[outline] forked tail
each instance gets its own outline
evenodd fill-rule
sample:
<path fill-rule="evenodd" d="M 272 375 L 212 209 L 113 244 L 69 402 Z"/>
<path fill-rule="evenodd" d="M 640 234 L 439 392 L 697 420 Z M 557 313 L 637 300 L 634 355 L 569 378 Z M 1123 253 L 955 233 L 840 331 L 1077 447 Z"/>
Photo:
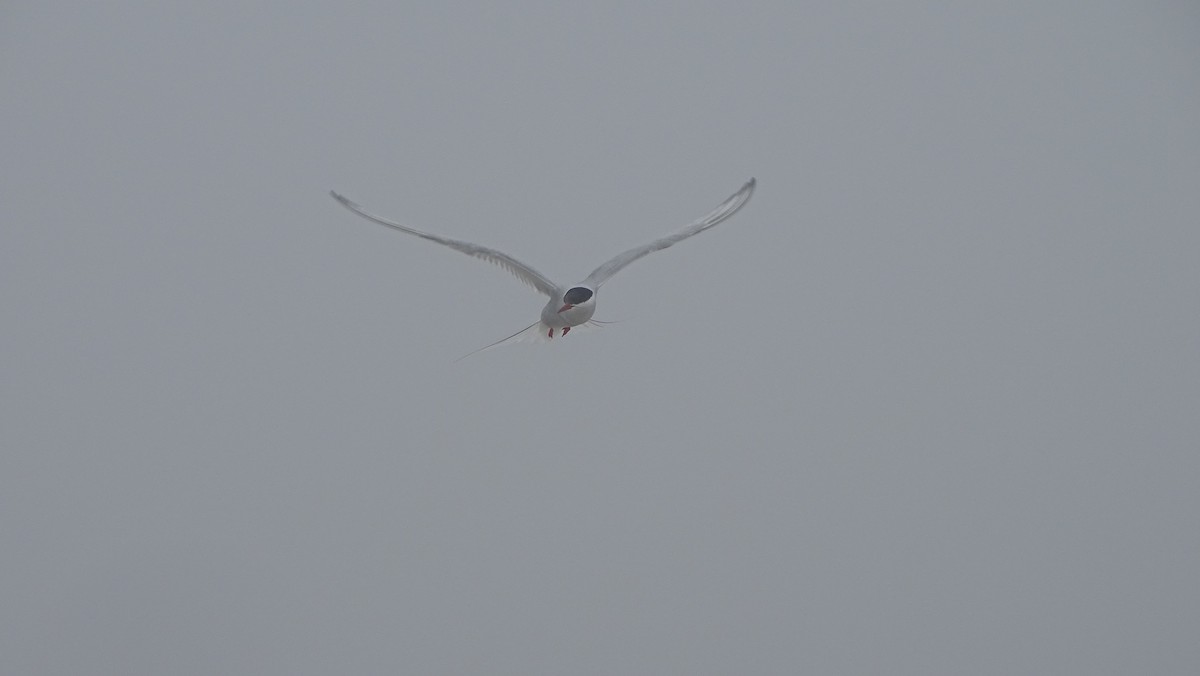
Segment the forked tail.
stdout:
<path fill-rule="evenodd" d="M 504 345 L 525 342 L 547 342 L 551 340 L 550 334 L 551 328 L 539 320 L 527 327 L 505 338 L 471 352 L 455 360 L 456 363 L 476 354 Z M 594 320 L 590 320 L 582 324 L 571 328 L 572 332 L 599 328 L 603 325 L 618 323 Z"/>
<path fill-rule="evenodd" d="M 505 338 L 471 352 L 455 360 L 456 363 L 476 354 L 507 344 L 525 342 L 547 342 L 549 339 L 548 335 L 549 327 L 544 324 L 539 320 L 527 327 Z"/>

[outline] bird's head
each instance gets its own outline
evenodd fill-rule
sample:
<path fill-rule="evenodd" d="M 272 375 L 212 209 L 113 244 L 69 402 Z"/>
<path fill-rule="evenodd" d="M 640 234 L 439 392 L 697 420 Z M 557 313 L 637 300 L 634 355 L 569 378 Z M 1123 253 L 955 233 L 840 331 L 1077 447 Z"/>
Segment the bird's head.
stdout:
<path fill-rule="evenodd" d="M 576 307 L 593 305 L 595 301 L 595 294 L 594 290 L 587 287 L 580 286 L 576 286 L 565 292 L 562 299 L 563 305 L 557 312 L 561 313 Z"/>

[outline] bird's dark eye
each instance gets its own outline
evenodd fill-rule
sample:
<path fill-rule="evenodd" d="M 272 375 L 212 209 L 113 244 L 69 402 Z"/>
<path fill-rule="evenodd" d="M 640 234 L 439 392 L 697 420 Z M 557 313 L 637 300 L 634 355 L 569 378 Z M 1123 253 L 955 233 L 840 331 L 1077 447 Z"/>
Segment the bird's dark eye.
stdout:
<path fill-rule="evenodd" d="M 582 304 L 590 299 L 593 295 L 593 290 L 583 287 L 574 287 L 567 291 L 564 297 L 564 302 L 574 305 Z"/>

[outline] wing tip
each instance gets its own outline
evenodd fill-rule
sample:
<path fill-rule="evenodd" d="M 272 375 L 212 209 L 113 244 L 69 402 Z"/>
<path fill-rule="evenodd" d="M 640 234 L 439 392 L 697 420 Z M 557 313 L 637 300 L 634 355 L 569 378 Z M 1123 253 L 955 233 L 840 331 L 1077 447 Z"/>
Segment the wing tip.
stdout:
<path fill-rule="evenodd" d="M 732 207 L 731 215 L 748 202 L 754 193 L 757 183 L 756 178 L 752 176 L 744 183 L 742 187 L 729 198 L 725 204 Z"/>

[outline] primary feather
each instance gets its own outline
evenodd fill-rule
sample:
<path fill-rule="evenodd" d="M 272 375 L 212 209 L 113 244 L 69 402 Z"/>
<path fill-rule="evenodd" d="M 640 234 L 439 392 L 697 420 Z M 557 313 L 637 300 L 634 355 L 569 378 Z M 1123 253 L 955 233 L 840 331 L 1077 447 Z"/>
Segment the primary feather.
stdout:
<path fill-rule="evenodd" d="M 357 214 L 373 222 L 444 245 L 473 257 L 493 263 L 506 270 L 536 290 L 550 297 L 558 295 L 559 291 L 557 286 L 534 268 L 500 251 L 472 243 L 439 236 L 409 227 L 367 212 L 359 205 L 334 191 L 330 191 L 331 196 L 348 209 Z"/>
<path fill-rule="evenodd" d="M 729 218 L 748 202 L 756 186 L 756 179 L 750 178 L 740 189 L 708 214 L 683 228 L 647 244 L 626 251 L 616 256 L 595 269 L 583 283 L 596 289 L 619 271 L 633 262 L 651 253 L 671 246 L 676 243 L 713 227 Z"/>

